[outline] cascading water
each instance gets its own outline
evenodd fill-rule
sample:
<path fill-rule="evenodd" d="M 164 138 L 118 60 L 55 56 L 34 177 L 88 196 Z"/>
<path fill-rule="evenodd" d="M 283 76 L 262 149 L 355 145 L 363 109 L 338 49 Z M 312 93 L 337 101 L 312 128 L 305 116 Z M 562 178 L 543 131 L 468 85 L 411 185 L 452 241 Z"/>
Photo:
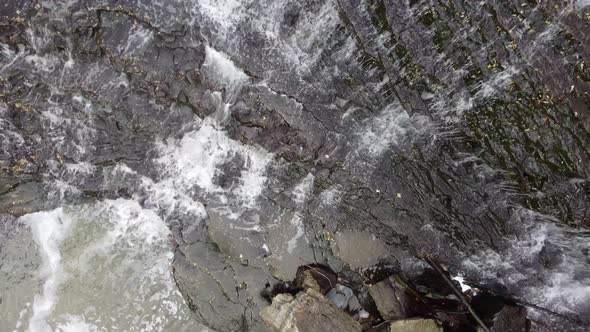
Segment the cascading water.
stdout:
<path fill-rule="evenodd" d="M 0 331 L 202 331 L 265 330 L 257 312 L 268 303 L 259 295 L 268 285 L 294 279 L 298 267 L 320 262 L 347 276 L 385 261 L 408 272 L 425 266 L 418 258 L 437 257 L 460 281 L 487 287 L 532 306 L 527 315 L 542 327 L 584 331 L 590 309 L 589 213 L 588 56 L 588 0 L 549 5 L 532 1 L 483 1 L 479 6 L 463 1 L 320 1 L 262 0 L 135 1 L 113 5 L 108 1 L 41 2 L 22 5 L 16 0 L 1 4 L 0 51 Z M 365 317 L 360 307 L 350 312 Z"/>

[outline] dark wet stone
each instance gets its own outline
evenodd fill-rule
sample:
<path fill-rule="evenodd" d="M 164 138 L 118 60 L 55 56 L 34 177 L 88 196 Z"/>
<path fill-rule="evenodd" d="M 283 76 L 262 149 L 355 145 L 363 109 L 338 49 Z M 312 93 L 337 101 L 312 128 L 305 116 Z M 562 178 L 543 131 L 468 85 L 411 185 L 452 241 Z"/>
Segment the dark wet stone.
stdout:
<path fill-rule="evenodd" d="M 528 321 L 525 308 L 512 306 L 506 306 L 498 312 L 493 321 L 493 326 L 491 330 L 494 332 L 524 332 L 529 331 L 530 325 L 529 321 Z"/>
<path fill-rule="evenodd" d="M 241 173 L 244 169 L 244 159 L 239 155 L 237 155 L 232 158 L 228 159 L 224 164 L 220 166 L 218 170 L 213 179 L 213 183 L 225 189 L 230 188 L 235 185 L 239 183 L 240 179 Z"/>
<path fill-rule="evenodd" d="M 558 267 L 563 261 L 563 255 L 562 250 L 558 247 L 554 245 L 549 242 L 546 242 L 543 247 L 539 253 L 539 259 L 544 267 L 548 269 L 552 269 Z"/>
<path fill-rule="evenodd" d="M 361 274 L 365 283 L 369 285 L 375 284 L 382 281 L 386 279 L 390 276 L 396 273 L 401 272 L 399 266 L 384 262 L 380 262 L 380 263 L 376 265 L 362 270 Z"/>

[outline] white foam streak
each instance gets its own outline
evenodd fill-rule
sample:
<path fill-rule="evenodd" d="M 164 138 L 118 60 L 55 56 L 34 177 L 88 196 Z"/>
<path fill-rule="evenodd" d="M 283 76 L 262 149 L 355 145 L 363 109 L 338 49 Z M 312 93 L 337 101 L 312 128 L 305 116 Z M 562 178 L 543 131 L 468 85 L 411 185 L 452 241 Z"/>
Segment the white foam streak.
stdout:
<path fill-rule="evenodd" d="M 206 47 L 206 56 L 205 61 L 203 64 L 203 69 L 209 78 L 214 80 L 220 85 L 226 87 L 234 87 L 243 84 L 248 81 L 248 76 L 240 69 L 235 64 L 229 57 L 227 54 L 218 51 L 211 47 Z"/>
<path fill-rule="evenodd" d="M 225 124 L 230 114 L 230 108 L 237 98 L 243 85 L 247 83 L 249 79 L 247 75 L 235 65 L 227 55 L 210 47 L 206 47 L 206 57 L 202 69 L 205 77 L 215 85 L 215 91 L 211 92 L 211 97 L 216 103 L 217 108 L 213 118 L 214 122 L 222 125 Z"/>
<path fill-rule="evenodd" d="M 377 116 L 369 120 L 360 131 L 359 145 L 357 148 L 357 153 L 371 157 L 378 157 L 389 148 L 393 145 L 397 145 L 401 143 L 406 139 L 425 131 L 430 127 L 430 122 L 426 117 L 417 115 L 411 116 L 405 111 L 401 105 L 393 104 L 388 106 Z"/>
<path fill-rule="evenodd" d="M 28 331 L 34 332 L 73 331 L 104 331 L 119 328 L 126 331 L 162 331 L 181 326 L 193 326 L 188 311 L 172 279 L 170 267 L 173 256 L 168 238 L 170 234 L 168 227 L 155 211 L 144 209 L 136 201 L 119 199 L 78 206 L 74 209 L 66 208 L 32 214 L 22 217 L 22 221 L 30 226 L 43 260 L 40 272 L 44 282 L 41 292 L 34 297 Z"/>
<path fill-rule="evenodd" d="M 297 247 L 298 242 L 303 238 L 305 234 L 302 219 L 298 214 L 294 214 L 290 221 L 291 225 L 293 225 L 296 229 L 296 234 L 288 241 L 287 246 L 287 251 L 292 255 Z"/>
<path fill-rule="evenodd" d="M 56 294 L 60 281 L 60 275 L 62 270 L 61 255 L 59 248 L 60 243 L 66 238 L 71 227 L 72 223 L 71 219 L 62 212 L 64 211 L 60 208 L 50 212 L 40 212 L 22 217 L 23 221 L 29 224 L 33 232 L 34 238 L 38 245 L 43 259 L 43 264 L 41 273 L 45 281 L 43 287 L 42 294 L 35 296 L 33 304 L 33 314 L 29 323 L 29 328 L 31 332 L 50 332 L 51 330 L 46 320 L 50 315 L 57 300 Z"/>
<path fill-rule="evenodd" d="M 305 202 L 307 197 L 312 189 L 315 177 L 310 173 L 293 189 L 292 193 L 294 200 L 298 207 L 302 207 Z"/>

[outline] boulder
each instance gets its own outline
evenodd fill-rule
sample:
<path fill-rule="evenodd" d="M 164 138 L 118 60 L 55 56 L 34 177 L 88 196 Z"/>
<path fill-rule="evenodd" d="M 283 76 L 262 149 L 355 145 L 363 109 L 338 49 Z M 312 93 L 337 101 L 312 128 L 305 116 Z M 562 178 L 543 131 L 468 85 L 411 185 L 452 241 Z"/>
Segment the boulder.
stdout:
<path fill-rule="evenodd" d="M 390 332 L 443 332 L 443 328 L 438 321 L 431 319 L 411 319 L 409 320 L 401 320 L 393 322 L 390 327 Z"/>
<path fill-rule="evenodd" d="M 305 292 L 299 293 L 297 297 L 287 294 L 280 294 L 275 297 L 271 305 L 261 310 L 260 315 L 262 319 L 275 331 L 284 332 L 304 332 L 308 331 L 337 332 L 356 332 L 361 331 L 360 324 L 343 311 L 337 308 L 334 303 L 325 297 L 319 292 L 309 287 Z"/>

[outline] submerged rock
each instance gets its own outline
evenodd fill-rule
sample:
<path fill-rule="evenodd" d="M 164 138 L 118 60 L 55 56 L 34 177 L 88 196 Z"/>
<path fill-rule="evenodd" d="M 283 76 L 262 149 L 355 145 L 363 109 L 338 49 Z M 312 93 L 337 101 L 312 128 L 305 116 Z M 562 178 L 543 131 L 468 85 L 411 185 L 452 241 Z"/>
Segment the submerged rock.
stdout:
<path fill-rule="evenodd" d="M 373 266 L 379 262 L 380 258 L 387 257 L 389 254 L 387 247 L 383 241 L 378 238 L 373 234 L 366 232 L 356 232 L 344 231 L 336 233 L 332 247 L 335 255 L 341 259 L 350 266 L 352 270 Z"/>
<path fill-rule="evenodd" d="M 280 294 L 275 297 L 271 305 L 261 310 L 260 315 L 265 322 L 275 331 L 286 332 L 304 332 L 311 331 L 334 332 L 361 332 L 361 325 L 343 311 L 336 307 L 334 303 L 315 290 L 308 288 L 305 292 L 301 293 L 296 297 L 288 294 Z"/>

